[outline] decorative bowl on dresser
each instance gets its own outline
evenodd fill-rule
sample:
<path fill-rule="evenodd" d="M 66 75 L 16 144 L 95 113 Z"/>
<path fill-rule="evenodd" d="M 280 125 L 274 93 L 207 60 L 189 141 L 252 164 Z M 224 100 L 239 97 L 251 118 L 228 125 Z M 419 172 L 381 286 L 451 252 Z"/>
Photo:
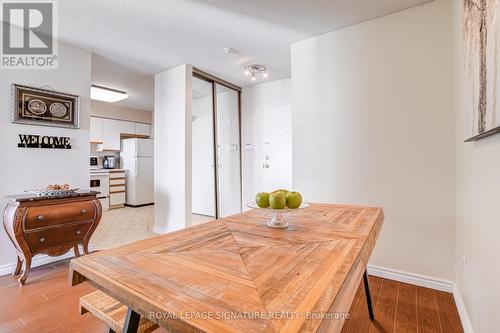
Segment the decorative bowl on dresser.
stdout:
<path fill-rule="evenodd" d="M 4 212 L 3 225 L 17 252 L 17 264 L 13 275 L 19 275 L 24 262 L 24 269 L 18 281 L 22 285 L 26 282 L 30 269 L 32 257 L 37 254 L 46 254 L 50 256 L 60 256 L 74 248 L 76 258 L 80 256 L 79 245 L 83 246 L 84 253 L 88 254 L 88 243 L 102 216 L 102 210 L 100 202 L 97 198 L 98 192 L 89 191 L 85 192 L 75 192 L 69 195 L 48 197 L 34 194 L 28 194 L 6 197 L 8 202 Z"/>

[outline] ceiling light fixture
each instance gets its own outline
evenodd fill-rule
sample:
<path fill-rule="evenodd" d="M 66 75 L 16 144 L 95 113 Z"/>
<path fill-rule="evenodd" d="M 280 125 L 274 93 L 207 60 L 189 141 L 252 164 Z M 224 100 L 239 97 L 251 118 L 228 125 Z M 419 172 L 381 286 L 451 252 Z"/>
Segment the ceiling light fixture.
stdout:
<path fill-rule="evenodd" d="M 91 85 L 91 99 L 96 100 L 113 103 L 122 100 L 129 98 L 127 92 L 109 88 L 95 85 Z"/>
<path fill-rule="evenodd" d="M 225 47 L 224 50 L 224 52 L 227 54 L 233 53 L 237 53 L 237 52 L 234 48 L 227 46 L 229 47 Z"/>
<path fill-rule="evenodd" d="M 244 74 L 247 76 L 251 74 L 252 75 L 251 80 L 255 82 L 257 75 L 261 75 L 262 78 L 267 78 L 268 76 L 267 70 L 266 66 L 258 64 L 250 64 L 252 65 L 245 66 L 244 69 L 245 69 Z"/>

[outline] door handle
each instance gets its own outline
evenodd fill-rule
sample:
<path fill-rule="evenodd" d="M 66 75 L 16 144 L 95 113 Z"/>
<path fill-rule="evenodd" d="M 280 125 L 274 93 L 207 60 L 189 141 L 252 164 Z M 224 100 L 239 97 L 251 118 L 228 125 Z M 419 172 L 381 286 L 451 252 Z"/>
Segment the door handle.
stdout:
<path fill-rule="evenodd" d="M 263 168 L 266 169 L 270 168 L 270 165 L 266 163 L 267 164 L 263 164 Z"/>

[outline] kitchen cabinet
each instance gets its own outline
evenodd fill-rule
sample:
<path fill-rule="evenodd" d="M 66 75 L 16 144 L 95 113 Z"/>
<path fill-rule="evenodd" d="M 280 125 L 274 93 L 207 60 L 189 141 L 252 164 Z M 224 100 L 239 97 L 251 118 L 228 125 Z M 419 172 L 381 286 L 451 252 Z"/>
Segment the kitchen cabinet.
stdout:
<path fill-rule="evenodd" d="M 124 121 L 117 121 L 118 123 L 119 130 L 119 134 L 132 135 L 136 134 L 135 133 L 135 128 L 136 123 L 132 122 Z"/>
<path fill-rule="evenodd" d="M 90 120 L 90 141 L 91 143 L 102 144 L 103 142 L 103 126 L 104 120 L 103 118 L 91 117 Z"/>
<path fill-rule="evenodd" d="M 151 134 L 151 125 L 149 124 L 118 120 L 95 117 L 91 117 L 90 128 L 90 142 L 98 144 L 97 151 L 120 151 L 120 141 L 122 136 L 131 137 L 149 137 Z"/>
<path fill-rule="evenodd" d="M 120 151 L 120 123 L 117 121 L 109 119 L 103 119 L 103 142 L 101 150 L 116 151 Z"/>
<path fill-rule="evenodd" d="M 110 186 L 109 195 L 109 205 L 110 209 L 120 208 L 124 206 L 126 198 L 126 187 L 125 170 L 109 170 L 109 182 Z"/>
<path fill-rule="evenodd" d="M 149 137 L 151 134 L 151 125 L 149 124 L 139 123 L 135 123 L 135 134 L 138 135 L 145 136 Z"/>

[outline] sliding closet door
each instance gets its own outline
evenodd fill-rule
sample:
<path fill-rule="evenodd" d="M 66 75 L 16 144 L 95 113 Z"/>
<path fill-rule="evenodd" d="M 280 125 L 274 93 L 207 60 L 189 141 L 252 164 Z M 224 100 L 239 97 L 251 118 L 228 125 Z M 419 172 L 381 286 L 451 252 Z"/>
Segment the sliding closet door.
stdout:
<path fill-rule="evenodd" d="M 216 136 L 218 167 L 217 181 L 218 183 L 218 205 L 219 217 L 223 217 L 235 214 L 241 212 L 241 188 L 240 129 L 239 92 L 219 84 L 215 82 L 216 120 Z"/>
<path fill-rule="evenodd" d="M 192 119 L 192 204 L 193 220 L 194 224 L 203 219 L 203 216 L 216 218 L 216 200 L 214 150 L 213 83 L 193 76 Z"/>

